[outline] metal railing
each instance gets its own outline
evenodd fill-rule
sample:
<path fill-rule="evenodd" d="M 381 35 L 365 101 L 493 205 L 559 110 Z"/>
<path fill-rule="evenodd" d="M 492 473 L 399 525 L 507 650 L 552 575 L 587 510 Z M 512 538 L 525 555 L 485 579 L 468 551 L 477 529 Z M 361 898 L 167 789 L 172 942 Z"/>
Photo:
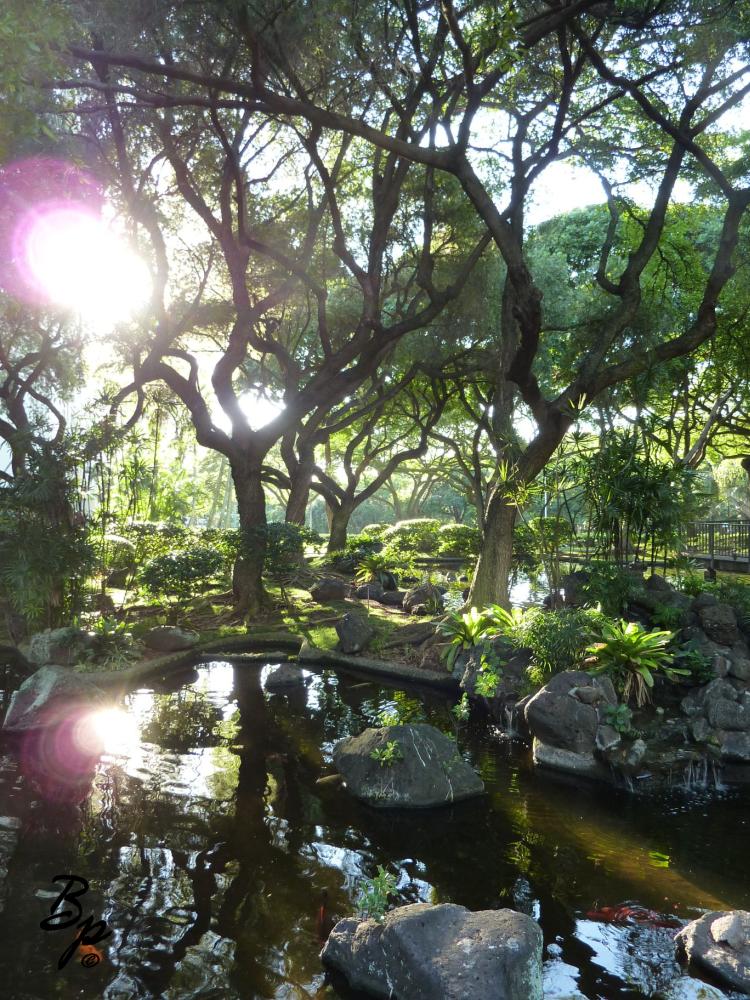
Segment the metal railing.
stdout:
<path fill-rule="evenodd" d="M 732 521 L 702 521 L 690 522 L 686 525 L 685 542 L 685 550 L 690 555 L 707 555 L 711 560 L 724 559 L 735 561 L 750 560 L 750 520 L 734 520 Z"/>

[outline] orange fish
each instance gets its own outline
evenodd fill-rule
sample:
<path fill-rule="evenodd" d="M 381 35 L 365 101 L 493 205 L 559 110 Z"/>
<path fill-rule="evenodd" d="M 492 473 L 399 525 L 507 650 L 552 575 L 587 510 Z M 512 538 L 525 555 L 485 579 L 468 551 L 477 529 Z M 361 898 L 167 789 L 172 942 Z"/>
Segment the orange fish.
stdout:
<path fill-rule="evenodd" d="M 598 909 L 590 910 L 585 914 L 588 919 L 620 925 L 636 923 L 668 928 L 676 928 L 681 926 L 680 921 L 675 918 L 663 915 L 636 904 L 620 904 L 616 906 L 605 906 Z"/>
<path fill-rule="evenodd" d="M 104 956 L 102 951 L 92 944 L 83 943 L 78 945 L 78 952 L 81 957 L 89 955 L 95 955 L 100 962 Z"/>

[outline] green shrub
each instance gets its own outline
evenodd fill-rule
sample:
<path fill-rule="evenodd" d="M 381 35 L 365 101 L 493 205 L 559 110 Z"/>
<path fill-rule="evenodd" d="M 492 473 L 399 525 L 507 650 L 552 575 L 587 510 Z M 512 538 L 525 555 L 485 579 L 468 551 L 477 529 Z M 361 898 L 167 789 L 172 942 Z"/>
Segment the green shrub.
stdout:
<path fill-rule="evenodd" d="M 379 523 L 372 523 L 364 526 L 359 535 L 374 539 L 380 539 L 385 532 L 389 529 L 390 525 Z"/>
<path fill-rule="evenodd" d="M 224 558 L 221 552 L 205 546 L 196 546 L 185 552 L 172 552 L 151 559 L 142 570 L 140 574 L 140 582 L 147 591 L 155 595 L 175 594 L 181 596 L 190 596 L 202 585 L 206 585 L 224 564 Z"/>
<path fill-rule="evenodd" d="M 476 526 L 452 523 L 442 525 L 438 532 L 438 554 L 446 556 L 478 556 L 481 545 L 481 533 Z"/>
<path fill-rule="evenodd" d="M 436 553 L 438 547 L 439 539 L 440 522 L 436 519 L 428 518 L 420 518 L 401 521 L 390 527 L 383 533 L 382 539 L 387 545 L 395 542 L 401 547 L 412 552 Z"/>
<path fill-rule="evenodd" d="M 624 613 L 629 602 L 639 588 L 639 584 L 628 570 L 608 562 L 594 563 L 591 568 L 588 582 L 581 587 L 589 604 L 599 605 L 603 613 L 612 617 L 618 616 Z"/>
<path fill-rule="evenodd" d="M 580 668 L 585 658 L 588 647 L 608 623 L 607 616 L 595 609 L 576 608 L 547 611 L 538 608 L 532 608 L 525 612 L 521 621 L 512 639 L 520 646 L 528 647 L 532 652 L 534 662 L 528 673 L 535 683 L 545 683 L 552 675 L 562 671 Z"/>
<path fill-rule="evenodd" d="M 377 875 L 372 879 L 364 879 L 359 883 L 357 911 L 361 919 L 371 918 L 381 922 L 387 910 L 389 898 L 395 894 L 397 883 L 396 877 L 386 871 L 382 866 L 378 866 Z"/>
<path fill-rule="evenodd" d="M 668 648 L 674 634 L 666 631 L 647 631 L 638 623 L 621 621 L 604 625 L 602 629 L 602 641 L 589 646 L 589 671 L 592 675 L 609 674 L 627 702 L 633 695 L 639 707 L 649 701 L 655 673 L 663 673 L 669 680 L 675 680 L 678 675 L 689 676 L 691 670 L 672 666 L 674 655 Z"/>

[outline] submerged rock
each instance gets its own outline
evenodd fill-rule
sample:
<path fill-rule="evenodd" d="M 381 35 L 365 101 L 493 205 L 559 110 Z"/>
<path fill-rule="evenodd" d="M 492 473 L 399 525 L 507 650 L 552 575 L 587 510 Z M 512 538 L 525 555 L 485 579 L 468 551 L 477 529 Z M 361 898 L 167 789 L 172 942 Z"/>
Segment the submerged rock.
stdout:
<path fill-rule="evenodd" d="M 348 791 L 356 797 L 375 807 L 423 808 L 444 805 L 482 794 L 485 788 L 482 780 L 460 755 L 455 742 L 428 724 L 418 723 L 368 729 L 358 736 L 341 740 L 334 749 L 333 758 L 336 769 L 343 775 Z"/>
<path fill-rule="evenodd" d="M 74 673 L 64 667 L 48 665 L 41 668 L 28 678 L 12 696 L 2 729 L 9 732 L 23 732 L 55 724 L 82 704 L 87 706 L 94 702 L 104 700 L 105 694 L 83 675 Z"/>
<path fill-rule="evenodd" d="M 376 997 L 396 997 L 403 1000 L 542 1000 L 542 932 L 538 925 L 525 914 L 506 909 L 472 912 L 459 905 L 418 903 L 401 907 L 387 913 L 382 922 L 349 918 L 336 924 L 321 954 L 322 961 L 342 971 L 351 985 Z"/>
<path fill-rule="evenodd" d="M 723 985 L 750 996 L 750 912 L 742 910 L 711 912 L 690 923 L 679 931 L 675 938 L 678 957 L 695 965 L 708 973 Z"/>
<path fill-rule="evenodd" d="M 181 651 L 193 648 L 199 642 L 199 634 L 193 630 L 178 626 L 165 626 L 155 627 L 146 632 L 143 637 L 144 644 L 150 649 L 165 653 Z"/>
<path fill-rule="evenodd" d="M 267 676 L 265 680 L 265 688 L 270 691 L 301 686 L 306 683 L 306 678 L 301 668 L 291 663 L 284 663 L 272 670 Z"/>

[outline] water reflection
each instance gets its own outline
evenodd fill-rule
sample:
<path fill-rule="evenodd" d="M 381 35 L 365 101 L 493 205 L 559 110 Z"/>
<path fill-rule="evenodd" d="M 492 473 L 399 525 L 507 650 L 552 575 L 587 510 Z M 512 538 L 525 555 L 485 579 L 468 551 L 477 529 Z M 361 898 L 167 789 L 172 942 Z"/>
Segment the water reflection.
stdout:
<path fill-rule="evenodd" d="M 269 695 L 259 666 L 219 664 L 203 667 L 176 690 L 139 690 L 128 697 L 127 714 L 139 738 L 122 742 L 95 761 L 76 797 L 45 800 L 25 757 L 17 772 L 15 751 L 0 764 L 0 814 L 16 818 L 21 830 L 10 861 L 7 912 L 14 915 L 0 959 L 0 982 L 23 983 L 16 996 L 193 997 L 289 997 L 346 996 L 341 985 L 327 986 L 319 960 L 317 916 L 324 895 L 329 914 L 352 913 L 359 881 L 383 864 L 397 875 L 399 901 L 454 901 L 475 909 L 510 905 L 540 919 L 549 951 L 545 975 L 551 998 L 578 990 L 586 997 L 651 997 L 676 975 L 669 930 L 606 925 L 584 918 L 591 907 L 637 898 L 643 905 L 687 918 L 702 907 L 748 904 L 748 892 L 736 875 L 744 869 L 744 803 L 730 796 L 687 813 L 679 795 L 650 803 L 603 789 L 584 789 L 532 773 L 526 755 L 489 729 L 459 730 L 461 749 L 487 782 L 488 797 L 435 812 L 404 814 L 373 811 L 317 780 L 330 770 L 334 742 L 385 717 L 429 721 L 451 734 L 456 724 L 442 695 L 420 696 L 326 673 L 312 675 L 306 685 Z M 93 971 L 73 963 L 60 974 L 55 967 L 60 948 L 39 934 L 53 875 L 76 871 L 92 882 L 87 905 L 113 928 L 103 963 Z"/>

